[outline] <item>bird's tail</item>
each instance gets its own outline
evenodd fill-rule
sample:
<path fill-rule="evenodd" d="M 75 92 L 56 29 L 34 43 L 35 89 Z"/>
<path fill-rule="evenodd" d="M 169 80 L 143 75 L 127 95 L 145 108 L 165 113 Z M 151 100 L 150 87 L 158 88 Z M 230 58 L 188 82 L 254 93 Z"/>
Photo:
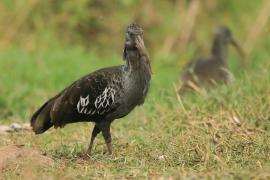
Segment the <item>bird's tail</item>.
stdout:
<path fill-rule="evenodd" d="M 45 103 L 32 115 L 31 122 L 31 126 L 33 130 L 36 134 L 40 134 L 44 132 L 49 129 L 49 128 L 53 126 L 53 124 L 51 120 L 50 113 L 51 108 L 54 103 L 54 99 L 51 99 Z"/>

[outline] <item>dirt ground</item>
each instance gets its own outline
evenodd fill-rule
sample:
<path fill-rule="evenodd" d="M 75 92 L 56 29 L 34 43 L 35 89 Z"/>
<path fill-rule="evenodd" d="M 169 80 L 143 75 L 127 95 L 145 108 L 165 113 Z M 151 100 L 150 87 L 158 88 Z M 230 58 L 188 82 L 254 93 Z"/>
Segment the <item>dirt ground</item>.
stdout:
<path fill-rule="evenodd" d="M 6 146 L 0 147 L 0 173 L 6 170 L 10 170 L 14 168 L 18 168 L 18 166 L 23 166 L 27 165 L 36 166 L 51 166 L 54 164 L 54 160 L 50 158 L 43 155 L 42 154 L 42 153 L 37 150 L 29 148 L 24 145 L 10 145 Z"/>

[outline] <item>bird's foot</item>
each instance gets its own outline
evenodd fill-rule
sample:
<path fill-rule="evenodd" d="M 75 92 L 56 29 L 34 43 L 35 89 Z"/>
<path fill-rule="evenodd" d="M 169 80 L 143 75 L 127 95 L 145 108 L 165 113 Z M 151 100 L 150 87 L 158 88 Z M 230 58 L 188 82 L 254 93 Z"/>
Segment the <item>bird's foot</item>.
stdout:
<path fill-rule="evenodd" d="M 82 159 L 86 161 L 90 159 L 91 155 L 90 153 L 85 153 L 82 157 Z"/>

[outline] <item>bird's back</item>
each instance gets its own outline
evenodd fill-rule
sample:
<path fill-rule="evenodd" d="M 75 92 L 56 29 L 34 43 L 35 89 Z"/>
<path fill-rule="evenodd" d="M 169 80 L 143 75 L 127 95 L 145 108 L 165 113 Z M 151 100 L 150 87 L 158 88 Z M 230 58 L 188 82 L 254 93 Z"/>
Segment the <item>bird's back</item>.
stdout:
<path fill-rule="evenodd" d="M 66 124 L 69 123 L 85 121 L 92 121 L 96 122 L 105 118 L 107 114 L 111 113 L 113 111 L 117 108 L 118 102 L 118 98 L 122 91 L 122 72 L 123 66 L 116 66 L 114 67 L 106 68 L 98 70 L 83 77 L 73 83 L 58 94 L 54 97 L 49 100 L 34 113 L 31 119 L 31 124 L 33 129 L 36 133 L 40 133 L 44 132 L 48 128 L 54 125 L 56 127 L 62 127 Z M 44 127 L 47 123 L 49 125 L 44 128 Z"/>
<path fill-rule="evenodd" d="M 125 66 L 117 66 L 113 67 L 101 69 L 85 76 L 76 81 L 57 95 L 44 104 L 34 115 L 42 119 L 46 118 L 50 120 L 52 126 L 59 127 L 63 127 L 65 124 L 86 121 L 90 121 L 97 122 L 105 120 L 111 120 L 120 118 L 125 116 L 134 108 L 142 103 L 148 91 L 149 83 L 145 83 L 145 87 L 141 87 L 139 83 L 140 72 L 134 72 L 131 74 L 125 71 Z"/>
<path fill-rule="evenodd" d="M 220 68 L 225 67 L 221 62 L 217 60 L 211 57 L 212 58 L 203 59 L 199 59 L 195 64 L 193 68 L 194 68 L 194 72 L 198 77 L 200 80 L 201 81 L 209 81 L 210 79 L 217 80 L 217 82 L 220 78 Z"/>
<path fill-rule="evenodd" d="M 201 86 L 205 87 L 218 83 L 227 83 L 228 77 L 228 73 L 230 73 L 226 64 L 224 64 L 220 61 L 215 58 L 217 57 L 211 57 L 207 58 L 201 58 L 191 62 L 183 71 L 181 75 L 181 80 L 185 87 L 186 86 L 191 83 L 197 86 Z"/>
<path fill-rule="evenodd" d="M 119 98 L 123 91 L 122 70 L 122 66 L 113 67 L 102 69 L 87 75 L 75 82 L 69 87 L 65 90 L 62 93 L 55 101 L 50 113 L 53 122 L 55 126 L 62 126 L 67 123 L 82 121 L 94 121 L 96 122 L 104 119 L 109 114 L 113 112 L 117 107 L 119 103 Z"/>

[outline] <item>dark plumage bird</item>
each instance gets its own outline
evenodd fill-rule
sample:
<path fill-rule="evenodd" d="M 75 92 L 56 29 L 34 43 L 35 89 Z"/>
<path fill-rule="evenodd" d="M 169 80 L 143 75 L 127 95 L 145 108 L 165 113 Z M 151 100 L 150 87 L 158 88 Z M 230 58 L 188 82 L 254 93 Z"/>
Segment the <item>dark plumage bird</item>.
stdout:
<path fill-rule="evenodd" d="M 228 45 L 231 44 L 237 49 L 241 56 L 243 56 L 243 52 L 234 39 L 231 32 L 229 28 L 225 26 L 220 26 L 215 30 L 214 36 L 211 53 L 210 57 L 204 58 L 199 58 L 192 62 L 187 65 L 184 69 L 181 75 L 182 86 L 179 91 L 180 95 L 189 89 L 193 89 L 197 87 L 207 87 L 215 85 L 218 83 L 230 84 L 234 79 L 233 73 L 229 70 L 228 63 Z"/>
<path fill-rule="evenodd" d="M 43 133 L 51 127 L 62 127 L 69 123 L 88 121 L 95 122 L 95 124 L 88 149 L 85 155 L 90 155 L 94 140 L 98 133 L 102 132 L 105 141 L 110 155 L 112 152 L 110 126 L 113 121 L 123 117 L 130 113 L 136 106 L 143 104 L 149 88 L 151 76 L 151 67 L 143 39 L 143 30 L 137 24 L 131 24 L 127 29 L 124 47 L 123 58 L 126 63 L 123 65 L 101 69 L 87 75 L 76 81 L 62 91 L 58 94 L 47 101 L 32 115 L 31 124 L 33 131 L 37 134 Z"/>

